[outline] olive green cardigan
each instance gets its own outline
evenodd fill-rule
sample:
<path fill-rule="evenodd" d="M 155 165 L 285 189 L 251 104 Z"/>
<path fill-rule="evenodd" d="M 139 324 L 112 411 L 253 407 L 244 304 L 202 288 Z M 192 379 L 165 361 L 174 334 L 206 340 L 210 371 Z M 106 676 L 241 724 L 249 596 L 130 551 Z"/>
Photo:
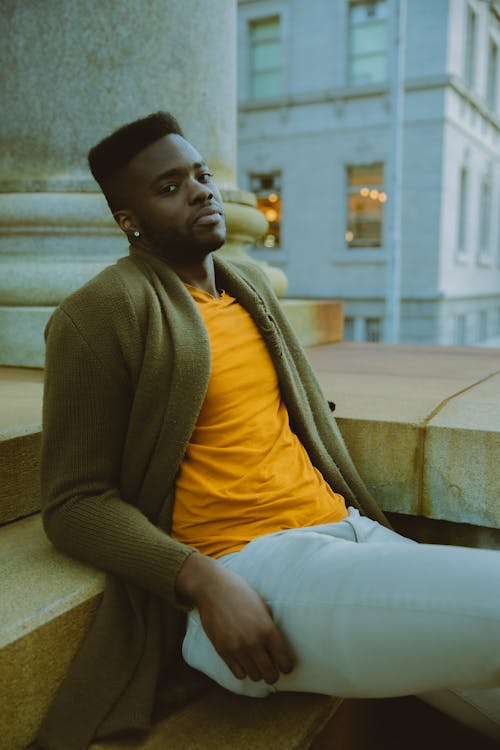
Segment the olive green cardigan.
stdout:
<path fill-rule="evenodd" d="M 84 750 L 91 740 L 130 730 L 148 729 L 160 672 L 171 670 L 185 615 L 174 588 L 177 572 L 193 549 L 168 537 L 171 523 L 176 474 L 203 402 L 210 373 L 210 350 L 207 332 L 190 294 L 166 262 L 150 254 L 134 250 L 64 300 L 48 323 L 41 463 L 43 518 L 47 535 L 61 551 L 111 573 L 97 615 L 40 729 L 38 740 L 46 750 Z M 250 312 L 272 355 L 292 427 L 308 451 L 312 461 L 335 490 L 372 517 L 385 521 L 358 475 L 304 353 L 260 269 L 253 264 L 234 264 L 214 255 L 217 282 Z"/>

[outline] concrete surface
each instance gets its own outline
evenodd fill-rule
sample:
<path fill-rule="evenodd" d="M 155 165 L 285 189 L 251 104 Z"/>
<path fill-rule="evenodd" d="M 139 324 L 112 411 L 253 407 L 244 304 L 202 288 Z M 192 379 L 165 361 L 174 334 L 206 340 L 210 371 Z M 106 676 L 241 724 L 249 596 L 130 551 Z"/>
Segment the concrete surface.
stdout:
<path fill-rule="evenodd" d="M 377 344 L 344 344 L 311 348 L 309 356 L 327 398 L 336 403 L 336 416 L 354 460 L 365 480 L 384 510 L 493 527 L 500 527 L 500 510 L 497 503 L 500 486 L 500 350 L 475 348 L 396 346 Z"/>
<path fill-rule="evenodd" d="M 0 582 L 0 674 L 0 725 L 2 729 L 1 750 L 19 750 L 32 741 L 39 724 L 87 629 L 96 608 L 104 583 L 104 574 L 62 555 L 53 548 L 44 534 L 39 515 L 0 528 L 0 567 L 2 571 Z"/>
<path fill-rule="evenodd" d="M 94 743 L 89 750 L 164 750 L 168 747 L 183 750 L 277 750 L 306 750 L 342 702 L 338 699 L 316 695 L 297 693 L 275 695 L 263 700 L 258 700 L 232 694 L 218 687 L 213 687 L 209 692 L 156 725 L 150 735 L 142 741 L 136 742 L 129 740 Z"/>
<path fill-rule="evenodd" d="M 401 346 L 339 343 L 312 347 L 308 353 L 326 397 L 337 404 L 335 414 L 354 459 L 367 483 L 385 510 L 492 527 L 500 527 L 500 513 L 496 502 L 500 481 L 500 349 Z M 0 470 L 15 459 L 28 437 L 13 440 L 12 430 L 24 430 L 25 435 L 38 431 L 36 425 L 40 417 L 42 371 L 5 368 L 0 370 L 0 426 L 10 441 L 9 458 L 2 461 L 2 452 L 7 453 L 7 442 L 0 441 Z"/>

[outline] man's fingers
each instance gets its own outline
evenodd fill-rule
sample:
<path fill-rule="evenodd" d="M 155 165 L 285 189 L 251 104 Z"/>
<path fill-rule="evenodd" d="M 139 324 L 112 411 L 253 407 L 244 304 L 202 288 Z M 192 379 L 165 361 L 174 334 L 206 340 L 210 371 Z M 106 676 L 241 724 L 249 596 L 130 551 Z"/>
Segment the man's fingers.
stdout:
<path fill-rule="evenodd" d="M 253 657 L 257 678 L 250 677 L 256 681 L 263 679 L 267 684 L 273 684 L 279 679 L 279 671 L 267 650 L 262 649 L 252 655 Z"/>
<path fill-rule="evenodd" d="M 227 658 L 223 658 L 228 667 L 236 678 L 242 680 L 247 677 L 247 672 L 240 663 L 233 659 Z"/>
<path fill-rule="evenodd" d="M 287 674 L 293 670 L 295 663 L 294 655 L 283 639 L 277 627 L 270 636 L 268 648 L 272 662 L 275 664 L 279 672 Z"/>

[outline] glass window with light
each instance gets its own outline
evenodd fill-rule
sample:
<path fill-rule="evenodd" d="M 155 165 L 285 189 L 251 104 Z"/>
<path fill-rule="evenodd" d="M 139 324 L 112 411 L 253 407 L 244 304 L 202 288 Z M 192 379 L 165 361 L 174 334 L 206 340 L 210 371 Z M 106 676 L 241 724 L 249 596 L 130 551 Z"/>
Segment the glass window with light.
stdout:
<path fill-rule="evenodd" d="M 386 82 L 388 75 L 389 10 L 387 0 L 352 0 L 349 4 L 348 69 L 349 84 L 354 85 Z"/>
<path fill-rule="evenodd" d="M 249 25 L 250 41 L 250 96 L 254 98 L 263 98 L 281 95 L 283 88 L 282 48 L 280 16 L 274 16 L 268 18 L 251 21 Z"/>
<path fill-rule="evenodd" d="M 263 213 L 269 224 L 267 232 L 255 246 L 258 249 L 280 249 L 281 245 L 281 225 L 282 211 L 281 188 L 281 172 L 274 172 L 265 174 L 254 174 L 250 175 L 250 188 L 256 196 L 258 209 Z"/>
<path fill-rule="evenodd" d="M 383 163 L 376 163 L 369 165 L 347 166 L 347 226 L 345 234 L 346 245 L 350 248 L 377 248 L 382 246 L 383 230 L 383 219 L 384 207 L 387 200 L 387 194 L 383 189 Z"/>

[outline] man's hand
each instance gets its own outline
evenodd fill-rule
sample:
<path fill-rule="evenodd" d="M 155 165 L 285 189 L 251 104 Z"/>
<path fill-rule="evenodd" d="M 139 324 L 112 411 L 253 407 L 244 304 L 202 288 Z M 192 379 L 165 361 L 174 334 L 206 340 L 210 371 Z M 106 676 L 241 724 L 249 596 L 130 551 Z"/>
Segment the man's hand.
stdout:
<path fill-rule="evenodd" d="M 287 673 L 293 669 L 294 659 L 273 620 L 270 609 L 254 589 L 249 586 L 243 578 L 220 565 L 216 560 L 195 552 L 188 557 L 177 576 L 176 585 L 177 592 L 182 598 L 195 605 L 198 610 L 203 627 L 214 647 L 237 679 L 248 677 L 255 681 L 262 679 L 271 684 L 278 680 L 280 672 Z"/>

